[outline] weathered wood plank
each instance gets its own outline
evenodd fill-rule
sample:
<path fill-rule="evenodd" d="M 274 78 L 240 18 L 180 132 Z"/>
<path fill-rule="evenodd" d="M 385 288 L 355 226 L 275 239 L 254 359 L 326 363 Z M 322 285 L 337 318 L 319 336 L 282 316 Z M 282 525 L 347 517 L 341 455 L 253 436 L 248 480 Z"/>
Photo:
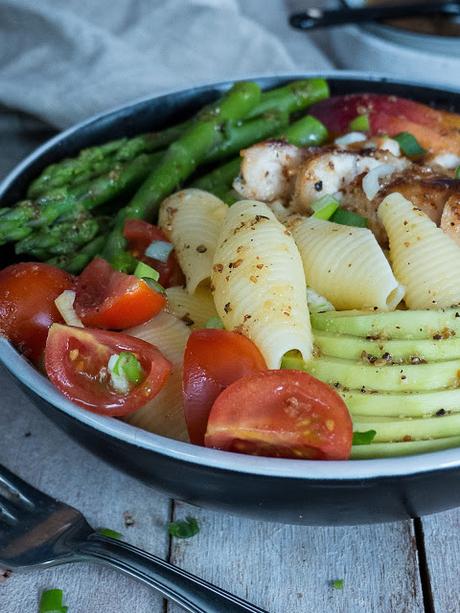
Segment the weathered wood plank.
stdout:
<path fill-rule="evenodd" d="M 249 600 L 273 613 L 317 613 L 325 611 L 329 613 L 420 613 L 424 610 L 412 522 L 404 522 L 369 526 L 329 528 L 290 526 L 254 521 L 203 510 L 176 502 L 175 517 L 180 519 L 190 514 L 199 520 L 201 527 L 199 535 L 187 540 L 173 539 L 171 554 L 172 562 L 212 582 Z M 333 589 L 329 583 L 335 579 L 344 579 L 344 590 Z M 176 606 L 170 605 L 167 613 L 180 613 Z"/>
<path fill-rule="evenodd" d="M 0 373 L 0 461 L 38 487 L 83 511 L 93 526 L 111 528 L 123 533 L 127 541 L 166 559 L 169 541 L 167 530 L 170 509 L 169 500 L 131 478 L 120 473 L 79 447 L 32 407 L 30 401 L 2 369 Z M 0 586 L 0 612 L 5 613 L 32 613 L 36 610 L 40 591 L 53 587 L 64 589 L 66 603 L 72 613 L 163 613 L 164 600 L 152 590 L 116 572 L 94 565 L 66 565 L 55 569 L 12 576 Z M 123 516 L 124 511 L 130 512 L 136 521 L 132 527 L 126 527 Z"/>
<path fill-rule="evenodd" d="M 460 557 L 460 508 L 451 511 L 424 517 L 421 521 L 423 532 L 427 566 L 431 587 L 431 595 L 434 612 L 439 613 L 458 613 L 460 609 L 460 583 L 459 579 Z"/>

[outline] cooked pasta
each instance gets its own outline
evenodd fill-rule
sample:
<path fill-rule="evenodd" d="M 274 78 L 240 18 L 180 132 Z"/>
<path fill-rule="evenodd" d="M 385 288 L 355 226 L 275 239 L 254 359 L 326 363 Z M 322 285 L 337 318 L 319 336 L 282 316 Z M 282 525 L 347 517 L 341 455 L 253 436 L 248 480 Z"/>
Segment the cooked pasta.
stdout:
<path fill-rule="evenodd" d="M 173 368 L 168 381 L 156 397 L 134 413 L 125 418 L 130 424 L 161 435 L 171 437 L 179 440 L 188 441 L 188 436 L 183 412 L 182 393 L 182 366 L 184 349 L 190 333 L 186 325 L 174 316 L 166 312 L 162 312 L 150 321 L 127 331 L 131 335 L 142 339 L 156 346 L 172 364 Z"/>
<path fill-rule="evenodd" d="M 336 309 L 363 309 L 394 310 L 404 295 L 404 289 L 397 281 L 385 256 L 371 231 L 365 228 L 345 226 L 312 217 L 292 216 L 287 224 L 293 235 L 302 258 L 307 284 L 332 303 Z"/>
<path fill-rule="evenodd" d="M 168 310 L 192 329 L 203 328 L 208 320 L 213 317 L 217 316 L 213 298 L 210 289 L 203 287 L 199 287 L 193 294 L 189 294 L 183 287 L 177 286 L 166 289 L 166 293 L 168 300 Z"/>
<path fill-rule="evenodd" d="M 395 275 L 406 288 L 405 303 L 411 309 L 437 309 L 460 304 L 460 285 L 459 281 L 460 259 L 460 246 L 432 221 L 427 215 L 398 193 L 393 193 L 385 198 L 379 206 L 378 214 L 388 234 L 390 246 L 390 258 Z"/>
<path fill-rule="evenodd" d="M 310 359 L 312 351 L 312 339 L 306 294 L 306 287 L 301 258 L 292 236 L 278 220 L 268 206 L 260 202 L 247 200 L 236 203 L 228 210 L 215 253 L 212 275 L 212 287 L 217 311 L 227 329 L 239 331 L 252 339 L 263 355 L 269 368 L 279 368 L 283 355 L 290 350 L 299 350 L 304 359 Z"/>
<path fill-rule="evenodd" d="M 190 188 L 175 193 L 163 202 L 160 209 L 159 224 L 174 245 L 179 263 L 186 278 L 186 285 L 188 293 L 193 293 L 200 284 L 209 280 L 212 262 L 217 240 L 228 206 L 211 193 L 196 189 Z"/>

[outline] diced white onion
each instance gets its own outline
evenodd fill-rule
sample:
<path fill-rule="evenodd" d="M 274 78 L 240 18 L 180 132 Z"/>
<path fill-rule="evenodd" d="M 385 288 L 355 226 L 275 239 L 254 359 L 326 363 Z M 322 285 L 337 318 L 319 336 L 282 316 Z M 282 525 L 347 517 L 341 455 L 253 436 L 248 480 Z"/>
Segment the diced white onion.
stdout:
<path fill-rule="evenodd" d="M 370 171 L 366 174 L 362 181 L 362 187 L 367 199 L 372 200 L 376 195 L 380 189 L 379 179 L 385 176 L 389 176 L 396 170 L 394 166 L 389 164 L 381 164 Z"/>
<path fill-rule="evenodd" d="M 447 169 L 454 169 L 460 165 L 460 157 L 453 153 L 447 152 L 439 154 L 431 160 L 431 164 L 432 163 L 439 165 Z"/>
<path fill-rule="evenodd" d="M 110 382 L 114 390 L 120 393 L 127 394 L 130 390 L 130 385 L 125 375 L 121 374 L 115 372 L 115 367 L 120 357 L 117 353 L 110 356 L 107 367 L 107 370 L 110 375 Z"/>
<path fill-rule="evenodd" d="M 74 290 L 64 290 L 54 301 L 57 308 L 62 317 L 67 325 L 78 327 L 84 327 L 80 319 L 76 313 L 73 307 L 76 295 Z"/>
<path fill-rule="evenodd" d="M 367 136 L 361 132 L 350 132 L 334 140 L 334 144 L 341 146 L 346 146 L 353 143 L 365 141 L 367 140 Z"/>
<path fill-rule="evenodd" d="M 168 259 L 171 252 L 174 248 L 173 244 L 169 242 L 158 240 L 154 240 L 147 248 L 145 251 L 145 255 L 152 258 L 162 262 L 166 263 Z"/>
<path fill-rule="evenodd" d="M 321 312 L 332 311 L 336 308 L 324 297 L 316 292 L 311 288 L 307 286 L 307 300 L 310 313 L 316 313 Z"/>
<path fill-rule="evenodd" d="M 393 155 L 396 157 L 400 157 L 401 153 L 401 151 L 399 143 L 394 139 L 388 137 L 383 139 L 382 143 L 379 145 L 379 149 L 388 151 Z"/>

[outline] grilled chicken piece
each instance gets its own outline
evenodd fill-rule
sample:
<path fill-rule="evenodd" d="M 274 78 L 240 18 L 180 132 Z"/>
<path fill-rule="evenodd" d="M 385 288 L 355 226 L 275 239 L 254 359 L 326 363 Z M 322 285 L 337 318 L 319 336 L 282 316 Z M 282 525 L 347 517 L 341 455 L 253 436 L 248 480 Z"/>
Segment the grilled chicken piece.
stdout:
<path fill-rule="evenodd" d="M 441 217 L 440 226 L 444 231 L 447 234 L 460 245 L 460 188 L 458 193 L 451 196 L 447 201 L 444 207 Z"/>
<path fill-rule="evenodd" d="M 384 164 L 393 167 L 395 172 L 400 171 L 410 166 L 411 162 L 405 158 L 399 158 L 384 150 L 363 150 L 355 152 L 334 148 L 324 149 L 324 148 L 310 155 L 300 167 L 296 178 L 294 192 L 290 207 L 297 212 L 310 212 L 311 204 L 321 196 L 327 194 L 333 195 L 343 193 L 359 176 L 361 184 L 362 176 L 375 168 Z"/>
<path fill-rule="evenodd" d="M 282 141 L 267 141 L 255 145 L 241 152 L 242 158 L 240 175 L 234 182 L 233 187 L 243 198 L 258 200 L 268 203 L 279 199 L 287 201 L 292 191 L 295 178 L 299 165 L 307 154 L 308 150 L 299 148 Z"/>
<path fill-rule="evenodd" d="M 377 216 L 377 210 L 384 197 L 391 193 L 398 192 L 429 216 L 439 226 L 445 204 L 452 198 L 460 198 L 460 181 L 433 173 L 429 168 L 412 165 L 403 171 L 382 179 L 381 188 L 377 194 L 372 200 L 368 200 L 363 191 L 361 177 L 359 177 L 345 189 L 341 205 L 345 208 L 364 216 L 368 219 L 368 226 L 374 233 L 379 243 L 383 246 L 387 246 L 387 237 L 383 226 Z"/>

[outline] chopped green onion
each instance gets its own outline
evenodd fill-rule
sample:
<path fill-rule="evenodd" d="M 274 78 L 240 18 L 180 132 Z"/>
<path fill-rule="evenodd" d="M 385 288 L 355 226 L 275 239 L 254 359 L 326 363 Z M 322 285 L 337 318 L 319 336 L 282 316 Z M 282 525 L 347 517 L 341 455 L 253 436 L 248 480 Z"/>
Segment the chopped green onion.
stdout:
<path fill-rule="evenodd" d="M 158 281 L 160 276 L 158 272 L 153 268 L 143 262 L 138 262 L 138 263 L 134 271 L 134 275 L 144 280 L 148 279 L 152 279 L 154 281 Z"/>
<path fill-rule="evenodd" d="M 113 372 L 120 376 L 124 375 L 129 382 L 137 384 L 142 380 L 143 372 L 142 366 L 136 356 L 131 352 L 122 351 L 118 356 L 118 358 L 113 367 Z"/>
<path fill-rule="evenodd" d="M 146 278 L 141 279 L 152 289 L 157 292 L 161 294 L 166 294 L 165 289 L 161 284 L 156 281 L 152 279 Z"/>
<path fill-rule="evenodd" d="M 375 430 L 370 430 L 363 432 L 354 432 L 352 442 L 353 445 L 365 445 L 370 444 L 377 434 Z"/>
<path fill-rule="evenodd" d="M 67 613 L 68 607 L 63 605 L 63 591 L 59 589 L 50 589 L 42 592 L 40 600 L 39 609 L 39 613 Z"/>
<path fill-rule="evenodd" d="M 330 221 L 343 225 L 358 227 L 367 227 L 367 219 L 360 215 L 342 208 L 338 208 L 335 212 L 330 219 Z"/>
<path fill-rule="evenodd" d="M 212 316 L 214 317 L 209 318 L 205 324 L 205 328 L 214 329 L 224 329 L 224 325 L 220 317 L 216 316 Z"/>
<path fill-rule="evenodd" d="M 331 587 L 334 589 L 340 590 L 343 589 L 344 585 L 344 579 L 338 579 L 331 581 Z"/>
<path fill-rule="evenodd" d="M 187 516 L 185 520 L 180 520 L 169 523 L 168 528 L 168 533 L 172 536 L 179 538 L 188 538 L 192 537 L 198 533 L 200 529 L 197 520 L 193 517 Z"/>
<path fill-rule="evenodd" d="M 349 124 L 349 130 L 354 131 L 360 131 L 365 132 L 369 131 L 370 127 L 370 123 L 369 118 L 367 114 L 362 114 L 354 118 Z"/>
<path fill-rule="evenodd" d="M 149 245 L 145 251 L 145 255 L 161 262 L 166 263 L 171 253 L 174 248 L 173 244 L 169 242 L 160 240 L 155 240 Z"/>
<path fill-rule="evenodd" d="M 420 145 L 415 137 L 411 133 L 407 132 L 402 132 L 392 137 L 392 138 L 398 142 L 402 151 L 406 156 L 415 158 L 423 155 L 428 152 Z"/>
<path fill-rule="evenodd" d="M 107 528 L 99 528 L 95 531 L 100 535 L 105 537 L 112 538 L 118 540 L 122 540 L 123 538 L 123 534 L 117 531 Z"/>
<path fill-rule="evenodd" d="M 340 206 L 340 203 L 332 196 L 327 194 L 316 200 L 312 205 L 313 217 L 324 220 L 329 220 L 330 218 Z"/>
<path fill-rule="evenodd" d="M 286 353 L 283 357 L 281 361 L 281 369 L 285 369 L 304 370 L 305 366 L 305 363 L 299 351 L 293 350 Z"/>
<path fill-rule="evenodd" d="M 455 178 L 460 179 L 460 167 L 459 165 L 456 169 L 455 174 Z"/>

